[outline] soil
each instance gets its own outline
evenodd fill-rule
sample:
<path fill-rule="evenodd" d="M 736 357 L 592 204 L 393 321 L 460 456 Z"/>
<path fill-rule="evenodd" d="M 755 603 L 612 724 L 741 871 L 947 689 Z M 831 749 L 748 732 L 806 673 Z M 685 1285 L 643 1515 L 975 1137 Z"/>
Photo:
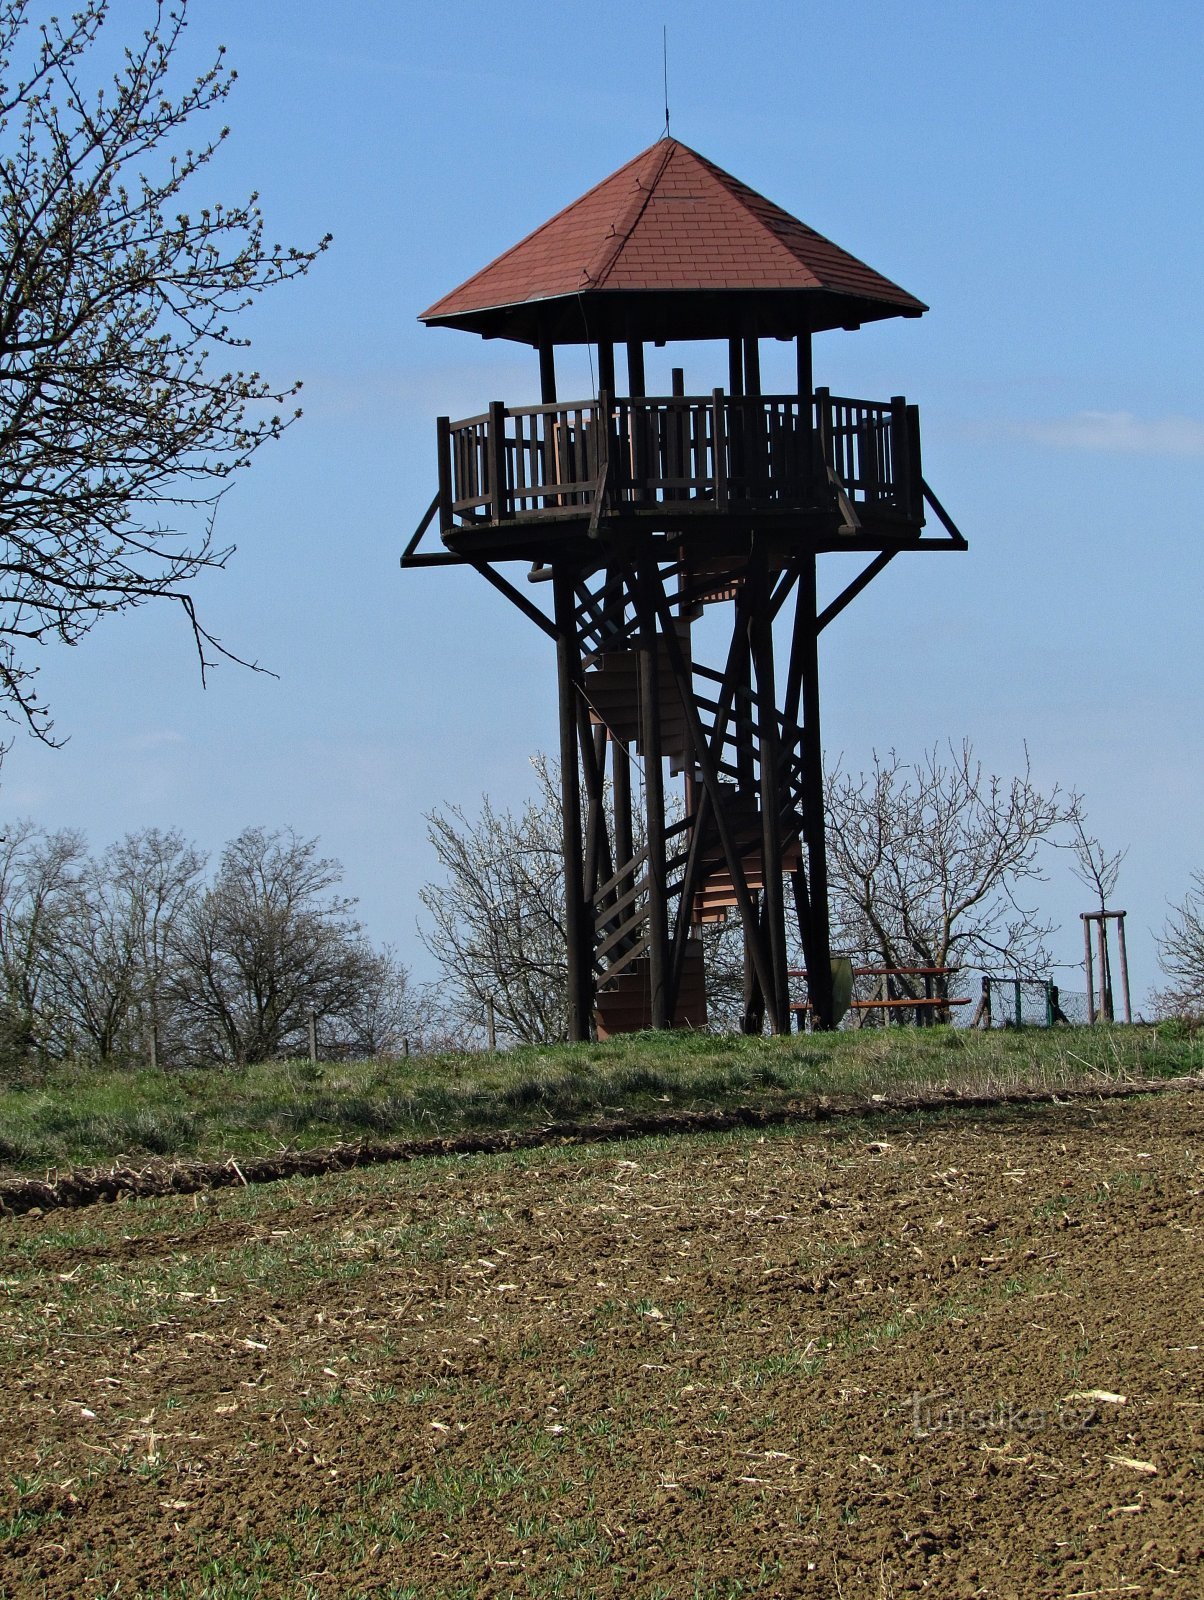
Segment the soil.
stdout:
<path fill-rule="evenodd" d="M 1204 1588 L 1204 1093 L 1187 1089 L 1144 1099 L 878 1118 L 430 1161 L 0 1220 L 4 1405 L 0 1417 L 0 1596 L 153 1597 L 658 1596 L 972 1597 L 1202 1596 Z"/>

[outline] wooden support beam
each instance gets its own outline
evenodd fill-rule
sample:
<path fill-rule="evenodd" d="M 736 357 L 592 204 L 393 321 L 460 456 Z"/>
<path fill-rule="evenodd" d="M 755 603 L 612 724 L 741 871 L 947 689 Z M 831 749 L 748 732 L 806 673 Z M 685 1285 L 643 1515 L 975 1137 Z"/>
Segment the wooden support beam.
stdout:
<path fill-rule="evenodd" d="M 850 582 L 838 597 L 827 606 L 817 619 L 817 631 L 821 632 L 881 573 L 894 557 L 897 552 L 893 550 L 887 550 L 878 555 L 855 579 Z"/>
<path fill-rule="evenodd" d="M 628 341 L 626 347 L 628 378 L 628 393 L 630 397 L 643 397 L 646 392 L 644 349 L 642 341 Z"/>
<path fill-rule="evenodd" d="M 811 404 L 813 400 L 814 390 L 812 339 L 810 332 L 804 332 L 797 336 L 796 349 L 797 393 L 809 426 L 811 417 Z"/>
<path fill-rule="evenodd" d="M 593 968 L 594 927 L 592 913 L 585 894 L 577 710 L 582 701 L 581 664 L 575 617 L 574 579 L 570 571 L 559 569 L 553 579 L 557 639 L 562 825 L 565 892 L 565 922 L 568 976 L 568 1029 L 570 1042 L 583 1042 L 590 1039 L 594 991 Z"/>
<path fill-rule="evenodd" d="M 598 353 L 598 387 L 599 395 L 613 396 L 616 390 L 615 375 L 614 344 L 608 341 L 600 341 L 597 347 Z"/>
<path fill-rule="evenodd" d="M 539 354 L 541 403 L 545 405 L 551 405 L 557 402 L 554 346 L 549 335 L 545 333 L 541 333 L 538 349 Z"/>
<path fill-rule="evenodd" d="M 801 673 L 803 786 L 803 835 L 807 855 L 810 925 L 804 944 L 816 1026 L 826 1030 L 834 1026 L 830 943 L 820 711 L 816 561 L 814 555 L 804 559 L 801 567 L 792 655 L 797 659 Z"/>
<path fill-rule="evenodd" d="M 799 404 L 799 466 L 804 485 L 804 498 L 808 503 L 813 499 L 816 468 L 814 414 L 815 416 L 812 334 L 808 331 L 798 334 L 796 342 L 796 375 Z"/>
<path fill-rule="evenodd" d="M 740 914 L 746 928 L 757 926 L 757 910 L 744 871 L 742 858 L 723 806 L 723 795 L 715 758 L 708 743 L 693 696 L 689 691 L 690 673 L 674 628 L 670 604 L 657 574 L 656 608 L 684 715 L 705 788 L 709 794 L 717 831 Z M 759 980 L 766 991 L 772 988 L 769 961 L 757 938 L 754 942 L 753 961 Z M 741 616 L 743 607 L 737 602 L 737 617 Z"/>
<path fill-rule="evenodd" d="M 644 765 L 645 821 L 647 854 L 650 1023 L 655 1030 L 670 1027 L 672 1019 L 668 1006 L 668 914 L 666 881 L 664 799 L 659 700 L 659 659 L 656 606 L 660 577 L 654 558 L 646 558 L 637 575 L 637 607 L 639 615 L 638 674 L 640 701 L 640 740 Z M 676 636 L 671 622 L 665 626 L 676 644 Z"/>
<path fill-rule="evenodd" d="M 728 392 L 733 397 L 744 395 L 743 342 L 738 338 L 731 338 L 728 342 L 729 368 Z"/>
<path fill-rule="evenodd" d="M 772 1031 L 779 1034 L 789 1031 L 790 1022 L 782 860 L 783 851 L 781 826 L 783 803 L 779 780 L 781 765 L 777 718 L 772 629 L 769 610 L 769 572 L 764 550 L 754 550 L 748 581 L 757 595 L 753 608 L 751 652 L 755 669 L 759 731 L 759 778 L 763 863 L 763 918 L 768 942 L 773 983 L 765 995 Z"/>
<path fill-rule="evenodd" d="M 745 335 L 743 344 L 744 364 L 744 393 L 750 397 L 759 397 L 761 393 L 761 383 L 759 341 L 755 334 Z"/>
<path fill-rule="evenodd" d="M 557 641 L 559 634 L 556 625 L 523 594 L 484 560 L 473 560 L 468 563 L 519 609 L 549 637 Z"/>

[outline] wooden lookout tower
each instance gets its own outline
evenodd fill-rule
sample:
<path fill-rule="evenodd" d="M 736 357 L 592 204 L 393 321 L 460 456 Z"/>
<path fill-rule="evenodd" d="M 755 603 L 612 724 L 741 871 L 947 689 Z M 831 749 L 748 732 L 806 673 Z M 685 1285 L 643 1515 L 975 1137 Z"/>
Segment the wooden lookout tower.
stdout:
<path fill-rule="evenodd" d="M 922 477 L 918 410 L 903 399 L 842 399 L 813 384 L 812 334 L 925 311 L 921 302 L 683 144 L 665 137 L 421 314 L 423 322 L 526 343 L 538 351 L 539 404 L 488 403 L 472 418 L 438 420 L 438 493 L 401 559 L 404 568 L 453 564 L 474 568 L 556 643 L 571 1039 L 705 1021 L 701 926 L 738 914 L 745 948 L 745 1028 L 789 1030 L 787 918 L 798 920 L 816 1026 L 833 1023 L 822 777 L 818 648 L 820 633 L 900 552 L 967 548 Z M 702 340 L 720 343 L 715 372 L 690 387 L 675 367 L 668 395 L 646 393 L 647 347 Z M 828 552 L 864 552 L 861 573 L 821 609 L 817 596 L 817 563 Z M 557 351 L 589 345 L 596 391 L 571 400 L 557 393 Z M 764 340 L 793 341 L 796 378 L 789 393 L 762 392 L 760 351 Z M 929 510 L 940 531 L 924 534 Z M 704 634 L 714 659 L 695 647 Z"/>

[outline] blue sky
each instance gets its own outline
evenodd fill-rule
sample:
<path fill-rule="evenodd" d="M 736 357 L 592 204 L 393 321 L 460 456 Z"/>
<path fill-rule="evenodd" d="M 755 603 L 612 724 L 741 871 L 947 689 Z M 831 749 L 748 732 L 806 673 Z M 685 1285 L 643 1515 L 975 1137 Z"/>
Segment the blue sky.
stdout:
<path fill-rule="evenodd" d="M 421 814 L 438 802 L 519 801 L 529 788 L 528 754 L 555 745 L 554 674 L 547 641 L 471 573 L 400 573 L 397 557 L 435 490 L 434 418 L 538 397 L 533 353 L 415 322 L 425 306 L 657 137 L 662 127 L 661 26 L 667 23 L 673 132 L 925 300 L 929 315 L 816 339 L 816 382 L 869 399 L 904 393 L 921 407 L 926 475 L 972 544 L 969 555 L 901 558 L 825 635 L 825 735 L 830 754 L 860 767 L 875 746 L 917 756 L 932 741 L 970 736 L 988 765 L 1010 773 L 1028 748 L 1039 779 L 1081 788 L 1105 844 L 1131 850 L 1120 880 L 1138 996 L 1156 980 L 1153 936 L 1203 860 L 1200 611 L 1204 572 L 1204 338 L 1201 321 L 1204 10 L 1189 4 L 717 4 L 387 4 L 380 0 L 194 0 L 186 53 L 198 69 L 221 42 L 240 77 L 226 114 L 234 132 L 205 186 L 218 196 L 259 189 L 271 236 L 299 244 L 336 236 L 309 278 L 261 305 L 251 324 L 256 364 L 274 378 L 303 378 L 305 418 L 243 476 L 222 507 L 217 536 L 239 548 L 227 571 L 195 586 L 206 625 L 279 678 L 222 667 L 203 693 L 182 619 L 150 610 L 105 623 L 78 648 L 42 652 L 42 684 L 68 745 L 51 752 L 20 736 L 2 764 L 2 814 L 83 827 L 97 846 L 143 824 L 176 825 L 210 850 L 249 823 L 295 826 L 342 860 L 370 932 L 430 976 L 415 930 L 418 888 L 434 872 Z M 1058 858 L 1041 907 L 1060 922 L 1059 955 L 1076 959 L 1084 896 Z M 117 29 L 148 16 L 143 0 L 117 0 Z M 698 387 L 724 381 L 697 362 Z"/>

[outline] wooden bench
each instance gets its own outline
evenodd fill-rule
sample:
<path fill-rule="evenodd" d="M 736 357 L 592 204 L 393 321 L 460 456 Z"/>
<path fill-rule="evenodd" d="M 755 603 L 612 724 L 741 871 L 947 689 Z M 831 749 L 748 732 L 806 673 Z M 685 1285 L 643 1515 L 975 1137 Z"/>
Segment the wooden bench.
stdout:
<path fill-rule="evenodd" d="M 960 967 L 916 967 L 894 968 L 867 966 L 852 968 L 854 979 L 862 977 L 878 977 L 889 991 L 890 979 L 923 978 L 925 993 L 919 996 L 893 996 L 888 992 L 878 998 L 850 1000 L 848 1011 L 855 1013 L 882 1010 L 884 1023 L 888 1012 L 911 1008 L 915 1011 L 915 1021 L 918 1026 L 931 1020 L 924 1014 L 970 1003 L 970 997 L 942 997 L 933 993 L 934 979 L 948 979 L 960 971 Z M 813 1011 L 813 1002 L 806 1000 L 791 1003 L 790 1010 L 801 1018 Z M 787 977 L 806 979 L 806 969 L 790 969 Z"/>

